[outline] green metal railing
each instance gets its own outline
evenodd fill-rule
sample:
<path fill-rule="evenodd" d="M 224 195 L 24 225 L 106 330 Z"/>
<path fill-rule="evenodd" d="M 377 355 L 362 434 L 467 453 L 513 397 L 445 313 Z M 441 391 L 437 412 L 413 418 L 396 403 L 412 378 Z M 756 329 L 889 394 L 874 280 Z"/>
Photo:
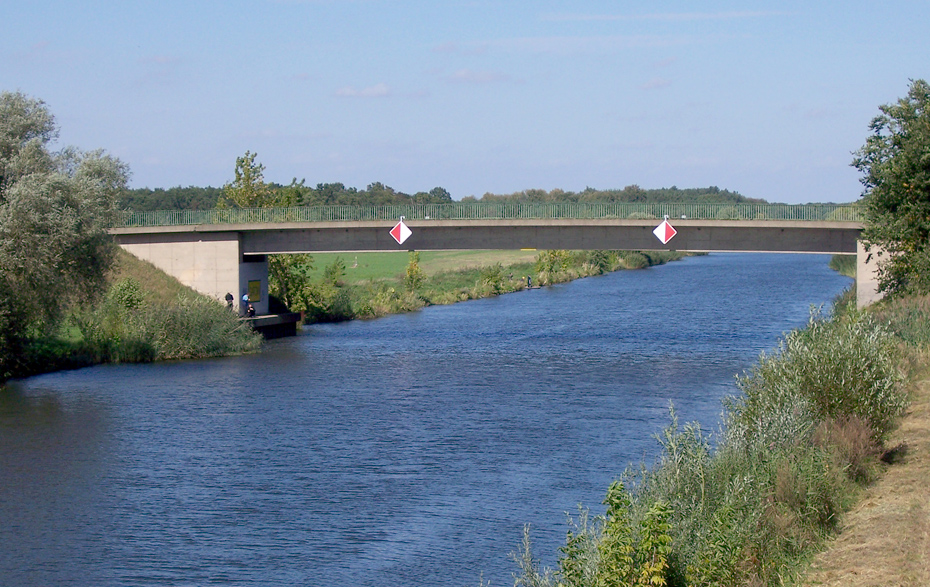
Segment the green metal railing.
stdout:
<path fill-rule="evenodd" d="M 259 223 L 351 221 L 394 221 L 403 216 L 409 220 L 433 219 L 452 220 L 495 219 L 509 220 L 524 219 L 660 219 L 667 216 L 671 219 L 779 220 L 828 221 L 863 221 L 863 208 L 857 205 L 817 204 L 793 205 L 771 204 L 615 203 L 608 202 L 528 203 L 459 203 L 444 204 L 367 206 L 325 206 L 273 208 L 194 210 L 169 210 L 146 212 L 122 211 L 114 220 L 113 227 L 137 227 Z"/>

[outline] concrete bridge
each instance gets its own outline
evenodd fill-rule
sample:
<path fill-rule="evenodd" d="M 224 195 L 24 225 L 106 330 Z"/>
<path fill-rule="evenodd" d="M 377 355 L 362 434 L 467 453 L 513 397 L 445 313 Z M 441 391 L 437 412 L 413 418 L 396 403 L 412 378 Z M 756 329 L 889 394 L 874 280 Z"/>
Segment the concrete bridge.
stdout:
<path fill-rule="evenodd" d="M 752 219 L 697 219 L 684 214 L 669 219 L 679 233 L 664 246 L 652 232 L 661 220 L 654 218 L 578 217 L 577 210 L 566 217 L 527 218 L 525 211 L 504 218 L 442 218 L 442 211 L 431 216 L 421 208 L 405 209 L 412 217 L 405 220 L 413 235 L 400 246 L 389 233 L 399 217 L 369 220 L 291 220 L 283 212 L 268 218 L 268 208 L 261 211 L 262 218 L 252 219 L 237 211 L 235 216 L 211 223 L 200 216 L 189 222 L 143 222 L 128 220 L 110 230 L 121 248 L 153 264 L 196 290 L 221 300 L 229 291 L 238 301 L 248 292 L 259 314 L 268 312 L 268 268 L 266 255 L 284 253 L 387 251 L 546 249 L 588 250 L 674 250 L 686 252 L 758 252 L 858 254 L 857 292 L 860 306 L 877 300 L 874 261 L 869 262 L 857 240 L 863 224 L 856 220 L 766 218 L 756 210 Z M 814 215 L 850 216 L 849 207 L 836 206 L 828 214 L 820 213 Z M 387 216 L 405 211 L 391 208 L 380 215 Z"/>

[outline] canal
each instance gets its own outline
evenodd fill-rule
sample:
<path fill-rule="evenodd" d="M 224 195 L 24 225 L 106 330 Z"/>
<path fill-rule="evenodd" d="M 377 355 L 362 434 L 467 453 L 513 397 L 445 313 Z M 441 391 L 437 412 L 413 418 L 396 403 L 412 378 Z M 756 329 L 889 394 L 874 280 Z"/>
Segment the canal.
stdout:
<path fill-rule="evenodd" d="M 807 322 L 811 305 L 828 305 L 852 281 L 828 270 L 828 255 L 714 254 L 639 271 L 627 271 L 556 286 L 369 321 L 309 327 L 298 337 L 269 342 L 260 355 L 175 363 L 104 366 L 46 375 L 12 383 L 0 393 L 0 585 L 232 585 L 473 586 L 482 576 L 494 586 L 512 585 L 510 553 L 518 548 L 524 523 L 531 524 L 536 554 L 551 567 L 566 533 L 565 514 L 583 503 L 597 512 L 608 484 L 628 466 L 652 461 L 659 447 L 653 436 L 668 423 L 671 403 L 682 421 L 698 420 L 707 431 L 718 427 L 722 396 L 735 393 L 734 376 L 750 367 L 761 351 L 775 348 L 782 333 Z"/>

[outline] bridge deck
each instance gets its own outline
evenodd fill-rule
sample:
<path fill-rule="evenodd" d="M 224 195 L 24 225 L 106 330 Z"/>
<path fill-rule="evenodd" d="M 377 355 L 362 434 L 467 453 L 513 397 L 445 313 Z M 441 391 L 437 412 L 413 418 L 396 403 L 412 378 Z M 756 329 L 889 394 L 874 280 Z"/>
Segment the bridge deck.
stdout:
<path fill-rule="evenodd" d="M 699 252 L 724 251 L 839 253 L 855 253 L 861 223 L 846 221 L 780 220 L 715 220 L 671 219 L 679 233 L 665 246 L 651 233 L 659 221 L 654 219 L 627 219 L 611 218 L 591 219 L 550 218 L 540 219 L 411 220 L 406 222 L 414 234 L 401 246 L 388 233 L 396 220 L 211 224 L 112 228 L 111 232 L 121 244 L 148 242 L 178 242 L 211 238 L 207 234 L 235 236 L 241 242 L 242 254 L 255 255 L 279 253 L 422 250 L 537 249 L 673 250 Z"/>

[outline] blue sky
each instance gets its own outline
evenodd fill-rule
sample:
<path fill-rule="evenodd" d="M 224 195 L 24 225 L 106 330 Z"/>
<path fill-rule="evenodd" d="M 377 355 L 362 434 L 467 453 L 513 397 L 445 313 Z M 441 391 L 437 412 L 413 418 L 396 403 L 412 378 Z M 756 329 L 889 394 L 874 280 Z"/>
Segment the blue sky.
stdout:
<path fill-rule="evenodd" d="M 220 186 L 232 179 L 236 156 L 257 151 L 267 181 L 340 182 L 360 188 L 377 181 L 408 193 L 444 186 L 454 197 L 542 189 L 695 187 L 717 186 L 777 202 L 854 201 L 861 191 L 850 153 L 862 145 L 878 106 L 904 96 L 911 78 L 930 79 L 930 2 L 700 2 L 327 0 L 93 1 L 0 0 L 0 91 L 20 91 L 45 101 L 61 126 L 60 145 L 105 149 L 131 165 L 133 187 Z"/>

